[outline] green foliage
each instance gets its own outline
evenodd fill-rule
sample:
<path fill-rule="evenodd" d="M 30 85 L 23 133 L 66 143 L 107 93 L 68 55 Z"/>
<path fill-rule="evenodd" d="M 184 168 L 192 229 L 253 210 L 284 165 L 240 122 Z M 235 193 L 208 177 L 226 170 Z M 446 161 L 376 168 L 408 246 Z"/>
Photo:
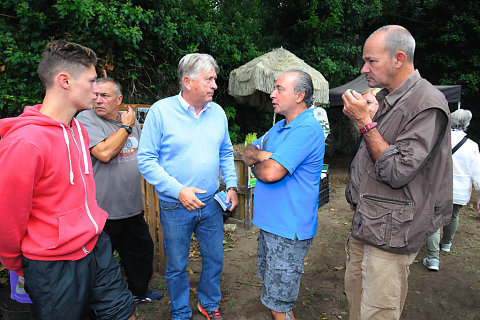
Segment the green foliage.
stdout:
<path fill-rule="evenodd" d="M 228 118 L 232 142 L 242 141 L 248 132 L 265 132 L 272 124 L 272 111 L 238 104 L 227 92 L 229 72 L 256 57 L 277 47 L 284 47 L 321 72 L 333 88 L 357 77 L 362 64 L 362 46 L 367 36 L 378 27 L 387 24 L 401 24 L 412 32 L 417 42 L 415 64 L 423 76 L 436 84 L 462 84 L 462 107 L 471 109 L 475 116 L 469 131 L 480 138 L 480 129 L 475 126 L 480 116 L 475 109 L 479 97 L 480 77 L 480 53 L 474 44 L 480 42 L 480 1 L 468 0 L 456 3 L 446 0 L 415 1 L 315 0 L 282 1 L 272 0 L 102 0 L 2 0 L 0 6 L 0 117 L 17 115 L 25 105 L 40 103 L 45 93 L 35 71 L 44 45 L 54 39 L 65 39 L 88 46 L 95 50 L 99 58 L 98 73 L 118 78 L 124 89 L 124 102 L 150 104 L 162 98 L 179 92 L 176 70 L 179 59 L 186 53 L 195 52 L 209 53 L 216 58 L 221 70 L 218 76 L 215 101 L 223 106 Z"/>
<path fill-rule="evenodd" d="M 258 139 L 257 137 L 257 133 L 253 132 L 254 133 L 248 133 L 245 137 L 245 143 L 248 144 L 249 144 L 253 142 Z"/>

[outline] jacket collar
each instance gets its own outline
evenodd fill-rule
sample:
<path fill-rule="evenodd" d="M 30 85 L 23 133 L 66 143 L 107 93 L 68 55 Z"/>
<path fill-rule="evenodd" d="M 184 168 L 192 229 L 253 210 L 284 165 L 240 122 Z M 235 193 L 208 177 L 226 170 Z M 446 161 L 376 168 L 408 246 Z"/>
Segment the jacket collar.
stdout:
<path fill-rule="evenodd" d="M 418 81 L 422 79 L 418 70 L 415 70 L 400 86 L 393 91 L 387 95 L 385 97 L 385 101 L 387 104 L 387 106 L 392 106 L 410 90 Z"/>

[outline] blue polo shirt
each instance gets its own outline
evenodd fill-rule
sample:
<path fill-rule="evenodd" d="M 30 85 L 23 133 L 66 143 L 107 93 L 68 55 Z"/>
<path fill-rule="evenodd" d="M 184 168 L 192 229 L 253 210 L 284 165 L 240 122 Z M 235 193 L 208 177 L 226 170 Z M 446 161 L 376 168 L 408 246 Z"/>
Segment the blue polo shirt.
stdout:
<path fill-rule="evenodd" d="M 314 117 L 312 109 L 307 109 L 292 120 L 289 124 L 285 126 L 285 120 L 280 121 L 273 126 L 268 132 L 253 143 L 265 150 L 273 153 L 270 158 L 281 164 L 288 172 L 282 179 L 274 183 L 265 183 L 257 181 L 254 193 L 253 223 L 261 229 L 286 238 L 303 240 L 313 238 L 316 232 L 318 223 L 318 207 L 319 185 L 321 178 L 325 147 L 325 140 L 322 127 Z"/>

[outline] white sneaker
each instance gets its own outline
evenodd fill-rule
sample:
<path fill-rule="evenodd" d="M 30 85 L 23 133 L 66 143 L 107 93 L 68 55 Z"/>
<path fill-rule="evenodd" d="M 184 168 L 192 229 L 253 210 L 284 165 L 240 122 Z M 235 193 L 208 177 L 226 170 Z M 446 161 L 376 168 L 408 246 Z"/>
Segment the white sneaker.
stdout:
<path fill-rule="evenodd" d="M 452 243 L 448 243 L 450 244 L 440 244 L 441 250 L 446 252 L 450 252 L 451 251 L 451 247 Z"/>
<path fill-rule="evenodd" d="M 432 258 L 433 259 L 425 258 L 424 257 L 423 263 L 429 270 L 438 271 L 439 271 L 439 260 Z"/>

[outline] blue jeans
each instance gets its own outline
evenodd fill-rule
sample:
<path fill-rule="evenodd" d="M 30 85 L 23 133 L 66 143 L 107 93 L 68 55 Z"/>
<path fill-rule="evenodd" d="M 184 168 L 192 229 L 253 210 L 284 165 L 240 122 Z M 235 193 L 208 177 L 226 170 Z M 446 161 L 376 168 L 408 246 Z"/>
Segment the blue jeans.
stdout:
<path fill-rule="evenodd" d="M 160 200 L 160 218 L 163 229 L 163 242 L 165 253 L 167 257 L 166 274 L 166 283 L 171 301 L 170 312 L 172 319 L 188 319 L 193 315 L 189 303 L 189 282 L 187 270 L 191 236 L 194 232 L 199 243 L 202 260 L 202 270 L 198 286 L 198 298 L 200 303 L 205 310 L 209 311 L 218 309 L 221 298 L 220 281 L 223 265 L 223 213 L 218 203 L 212 197 L 204 201 L 205 206 L 199 210 L 189 211 L 179 202 L 169 202 Z"/>

